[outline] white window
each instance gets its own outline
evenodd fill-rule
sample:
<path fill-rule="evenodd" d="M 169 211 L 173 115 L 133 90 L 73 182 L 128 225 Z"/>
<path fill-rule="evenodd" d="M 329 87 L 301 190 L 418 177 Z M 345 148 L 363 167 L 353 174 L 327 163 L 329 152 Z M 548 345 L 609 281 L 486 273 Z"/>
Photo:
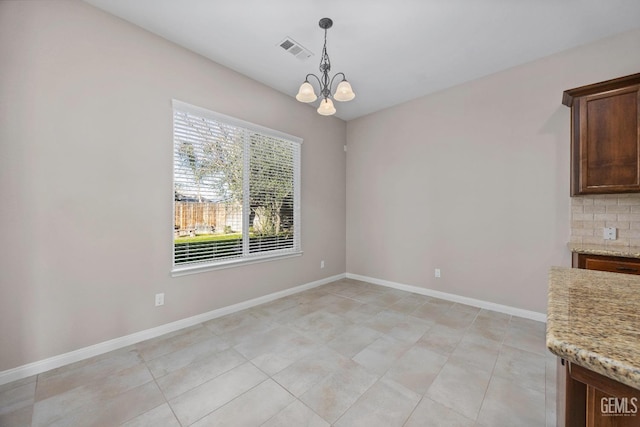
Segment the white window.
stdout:
<path fill-rule="evenodd" d="M 302 139 L 174 100 L 174 188 L 173 273 L 178 274 L 264 260 L 272 258 L 301 254 L 300 225 L 300 155 Z"/>

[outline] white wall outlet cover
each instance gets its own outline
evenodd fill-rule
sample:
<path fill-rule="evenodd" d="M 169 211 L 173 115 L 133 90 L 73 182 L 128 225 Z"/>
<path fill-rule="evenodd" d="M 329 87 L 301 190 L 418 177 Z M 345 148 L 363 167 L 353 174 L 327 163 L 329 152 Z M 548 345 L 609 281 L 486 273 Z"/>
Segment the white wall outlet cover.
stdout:
<path fill-rule="evenodd" d="M 616 240 L 617 238 L 617 229 L 613 227 L 605 227 L 603 231 L 603 238 L 606 240 Z"/>
<path fill-rule="evenodd" d="M 440 278 L 441 276 L 441 270 L 437 268 L 436 267 L 434 274 L 436 278 Z"/>
<path fill-rule="evenodd" d="M 160 306 L 164 305 L 164 293 L 160 293 L 155 295 L 155 306 Z"/>

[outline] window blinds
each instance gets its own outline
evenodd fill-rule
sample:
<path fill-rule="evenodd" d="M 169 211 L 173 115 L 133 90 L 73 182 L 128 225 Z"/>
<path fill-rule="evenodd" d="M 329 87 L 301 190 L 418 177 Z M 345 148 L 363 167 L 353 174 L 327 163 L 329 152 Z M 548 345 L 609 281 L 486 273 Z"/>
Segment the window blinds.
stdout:
<path fill-rule="evenodd" d="M 301 252 L 300 231 L 300 150 L 302 141 L 298 138 L 174 100 L 174 271 L 211 266 L 218 266 L 259 259 L 293 254 Z"/>

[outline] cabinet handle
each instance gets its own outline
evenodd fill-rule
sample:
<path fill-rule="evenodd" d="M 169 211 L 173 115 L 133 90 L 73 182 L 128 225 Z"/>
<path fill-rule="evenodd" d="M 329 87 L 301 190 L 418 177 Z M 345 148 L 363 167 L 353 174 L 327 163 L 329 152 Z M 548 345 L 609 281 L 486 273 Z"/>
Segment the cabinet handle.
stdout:
<path fill-rule="evenodd" d="M 619 271 L 632 272 L 636 272 L 639 270 L 636 268 L 627 267 L 619 266 L 615 268 L 617 269 L 615 270 Z"/>

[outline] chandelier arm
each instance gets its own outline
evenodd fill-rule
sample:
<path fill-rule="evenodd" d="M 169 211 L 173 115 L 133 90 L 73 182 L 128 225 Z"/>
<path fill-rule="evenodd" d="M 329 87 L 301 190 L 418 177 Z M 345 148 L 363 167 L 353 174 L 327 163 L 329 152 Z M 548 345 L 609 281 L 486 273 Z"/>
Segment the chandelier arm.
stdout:
<path fill-rule="evenodd" d="M 309 78 L 310 77 L 314 77 L 317 81 L 319 85 L 321 91 L 322 89 L 322 85 L 321 81 L 319 77 L 312 73 L 308 73 L 305 78 L 305 82 L 308 82 Z"/>
<path fill-rule="evenodd" d="M 331 79 L 331 81 L 329 85 L 329 89 L 331 90 L 333 86 L 334 79 L 340 75 L 342 76 L 343 81 L 346 81 L 346 77 L 344 73 L 340 72 L 337 72 Z"/>

